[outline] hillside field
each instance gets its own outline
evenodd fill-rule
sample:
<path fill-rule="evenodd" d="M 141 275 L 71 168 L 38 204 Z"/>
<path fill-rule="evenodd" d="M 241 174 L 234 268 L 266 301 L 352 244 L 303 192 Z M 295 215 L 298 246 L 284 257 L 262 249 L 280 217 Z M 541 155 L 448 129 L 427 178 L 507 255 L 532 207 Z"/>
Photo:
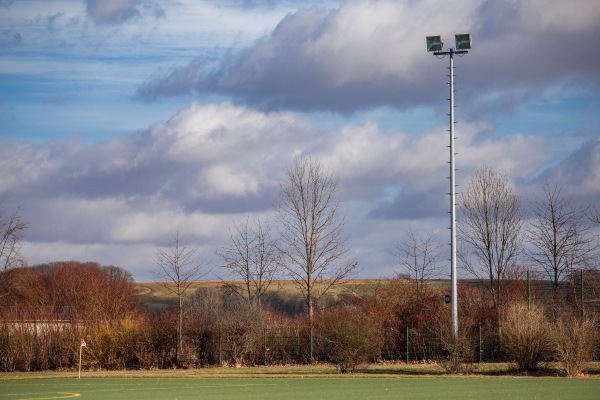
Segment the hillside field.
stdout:
<path fill-rule="evenodd" d="M 152 308 L 157 307 L 162 307 L 176 303 L 176 298 L 175 294 L 167 290 L 167 286 L 174 287 L 174 283 L 150 282 L 137 282 L 134 284 L 136 297 L 141 304 Z M 333 288 L 329 296 L 333 297 L 345 292 L 361 294 L 370 291 L 375 290 L 376 286 L 389 281 L 384 279 L 346 279 Z M 287 280 L 274 281 L 269 292 L 276 295 L 283 300 L 288 300 L 293 299 L 298 301 L 302 301 L 302 296 L 298 287 L 293 281 Z M 234 285 L 242 287 L 244 282 L 238 281 L 200 281 L 192 284 L 191 288 L 186 292 L 186 296 L 192 295 L 197 288 L 219 288 Z M 443 281 L 432 281 L 431 284 L 442 287 L 450 284 Z"/>

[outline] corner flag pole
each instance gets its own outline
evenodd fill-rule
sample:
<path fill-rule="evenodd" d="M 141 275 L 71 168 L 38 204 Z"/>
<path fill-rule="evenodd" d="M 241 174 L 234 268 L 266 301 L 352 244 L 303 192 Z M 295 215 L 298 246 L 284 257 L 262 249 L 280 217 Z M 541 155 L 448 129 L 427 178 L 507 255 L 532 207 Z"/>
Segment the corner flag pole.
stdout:
<path fill-rule="evenodd" d="M 82 337 L 80 341 L 79 361 L 79 366 L 78 379 L 82 378 L 81 377 L 81 373 L 82 355 L 82 348 L 86 346 L 86 343 L 84 339 Z"/>

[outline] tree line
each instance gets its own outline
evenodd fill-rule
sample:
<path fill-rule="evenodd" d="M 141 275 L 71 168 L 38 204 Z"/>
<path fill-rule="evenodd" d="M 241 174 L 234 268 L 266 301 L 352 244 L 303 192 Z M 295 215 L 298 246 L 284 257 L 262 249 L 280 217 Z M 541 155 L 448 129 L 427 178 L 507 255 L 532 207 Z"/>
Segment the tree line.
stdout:
<path fill-rule="evenodd" d="M 275 206 L 276 221 L 246 218 L 235 222 L 229 229 L 229 241 L 215 249 L 223 279 L 221 289 L 192 289 L 192 283 L 205 278 L 209 267 L 198 258 L 198 250 L 177 232 L 155 253 L 155 276 L 176 299 L 175 306 L 149 310 L 136 301 L 132 275 L 119 267 L 71 261 L 20 268 L 20 242 L 27 226 L 18 213 L 0 215 L 4 237 L 0 253 L 4 268 L 1 274 L 2 330 L 0 334 L 0 358 L 5 371 L 73 367 L 80 335 L 89 343 L 87 365 L 91 368 L 161 368 L 186 365 L 252 364 L 263 362 L 311 362 L 316 352 L 322 360 L 336 363 L 343 372 L 382 358 L 383 353 L 409 353 L 407 327 L 412 328 L 410 348 L 418 358 L 436 357 L 447 362 L 449 372 L 456 372 L 475 358 L 473 327 L 489 327 L 490 340 L 502 343 L 501 357 L 515 362 L 523 370 L 534 369 L 544 360 L 565 358 L 565 349 L 580 335 L 579 360 L 597 356 L 597 312 L 590 304 L 585 314 L 583 296 L 577 294 L 578 282 L 586 271 L 586 296 L 594 298 L 598 277 L 598 210 L 593 206 L 574 206 L 558 185 L 546 182 L 527 216 L 505 176 L 486 166 L 474 174 L 467 190 L 459 196 L 459 266 L 474 279 L 459 282 L 459 316 L 461 328 L 458 337 L 450 333 L 448 308 L 443 300 L 448 288 L 434 280 L 440 273 L 443 249 L 432 233 L 409 230 L 405 240 L 390 250 L 399 267 L 398 276 L 365 286 L 334 293 L 333 289 L 356 271 L 344 231 L 345 217 L 339 196 L 337 179 L 317 160 L 300 156 L 287 168 Z M 292 279 L 301 294 L 303 305 L 291 311 L 282 306 L 276 283 L 283 278 Z M 562 332 L 569 327 L 579 327 L 579 331 L 565 334 L 563 340 L 547 340 L 547 332 Z M 539 355 L 532 361 L 521 362 L 518 353 Z M 533 278 L 534 297 L 527 271 L 545 274 Z M 524 327 L 536 334 L 524 335 L 515 331 Z M 280 335 L 268 340 L 267 329 Z M 436 347 L 435 353 L 418 349 Z M 540 331 L 528 326 L 535 321 Z"/>

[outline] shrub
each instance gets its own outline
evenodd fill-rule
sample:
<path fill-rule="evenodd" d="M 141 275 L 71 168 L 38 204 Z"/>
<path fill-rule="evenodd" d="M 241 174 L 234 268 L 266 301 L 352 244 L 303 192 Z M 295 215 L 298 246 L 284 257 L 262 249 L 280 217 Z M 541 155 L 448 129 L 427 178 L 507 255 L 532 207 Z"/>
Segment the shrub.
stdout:
<path fill-rule="evenodd" d="M 116 369 L 134 368 L 138 366 L 133 346 L 136 340 L 136 322 L 128 316 L 122 319 L 115 321 L 103 321 L 90 328 L 90 332 L 87 336 L 88 345 L 85 351 L 87 356 L 86 365 L 95 368 L 107 369 L 111 370 Z"/>
<path fill-rule="evenodd" d="M 244 363 L 250 364 L 254 361 L 252 356 L 260 351 L 265 319 L 265 312 L 258 303 L 242 301 L 239 304 L 231 304 L 229 309 L 225 311 L 221 318 L 220 328 L 222 343 L 222 350 L 234 363 L 236 367 L 241 367 Z"/>
<path fill-rule="evenodd" d="M 383 343 L 383 336 L 381 330 L 373 318 L 358 306 L 344 305 L 339 305 L 328 310 L 320 316 L 318 324 L 320 343 L 328 357 L 329 361 L 337 365 L 341 373 L 353 372 L 359 365 L 370 361 L 374 361 L 379 357 Z"/>
<path fill-rule="evenodd" d="M 454 335 L 451 322 L 448 318 L 441 318 L 436 322 L 434 330 L 436 338 L 439 343 L 441 353 L 440 364 L 447 373 L 456 374 L 460 373 L 471 372 L 476 350 L 476 339 L 467 325 L 460 326 L 456 335 Z"/>
<path fill-rule="evenodd" d="M 551 356 L 553 348 L 553 343 L 552 328 L 542 308 L 538 305 L 532 304 L 530 310 L 527 303 L 523 302 L 518 302 L 509 305 L 500 316 L 500 325 L 501 341 L 503 348 L 510 358 L 516 363 L 519 370 L 524 371 L 532 371 L 536 370 L 541 362 L 547 360 Z"/>
<path fill-rule="evenodd" d="M 177 310 L 173 309 L 165 309 L 157 312 L 149 312 L 137 320 L 138 332 L 134 346 L 134 353 L 140 364 L 140 368 L 159 369 L 173 367 L 176 357 L 176 343 L 177 331 L 176 326 L 177 314 Z"/>
<path fill-rule="evenodd" d="M 187 347 L 195 356 L 191 354 L 187 355 L 189 359 L 195 358 L 202 368 L 211 365 L 216 365 L 219 359 L 219 324 L 222 319 L 225 312 L 222 299 L 222 293 L 220 289 L 209 287 L 202 287 L 197 289 L 187 301 L 185 307 L 184 328 L 184 337 L 188 345 Z"/>
<path fill-rule="evenodd" d="M 598 320 L 594 317 L 578 318 L 571 315 L 567 315 L 560 318 L 556 324 L 556 358 L 562 366 L 563 372 L 568 376 L 576 376 L 581 374 L 586 363 L 592 359 L 598 345 L 596 335 L 598 328 Z"/>

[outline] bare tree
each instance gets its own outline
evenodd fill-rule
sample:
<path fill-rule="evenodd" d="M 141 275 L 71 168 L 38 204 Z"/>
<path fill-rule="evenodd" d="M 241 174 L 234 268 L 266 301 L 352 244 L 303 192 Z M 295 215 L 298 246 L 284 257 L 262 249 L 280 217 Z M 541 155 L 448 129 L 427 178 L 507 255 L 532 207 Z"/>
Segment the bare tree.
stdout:
<path fill-rule="evenodd" d="M 242 296 L 250 301 L 256 300 L 262 303 L 281 268 L 282 260 L 281 253 L 277 247 L 275 239 L 271 237 L 271 230 L 268 223 L 264 223 L 258 218 L 251 223 L 247 217 L 245 221 L 236 222 L 229 230 L 229 244 L 216 249 L 216 253 L 225 264 L 221 266 L 228 271 L 230 276 L 243 280 L 244 285 Z M 232 285 L 234 290 L 238 291 L 238 285 Z"/>
<path fill-rule="evenodd" d="M 156 252 L 155 260 L 159 270 L 153 271 L 158 283 L 163 284 L 166 290 L 176 296 L 178 301 L 178 320 L 176 350 L 176 363 L 180 362 L 183 341 L 182 338 L 184 295 L 194 282 L 199 280 L 206 275 L 205 266 L 197 261 L 197 248 L 193 247 L 176 232 L 169 242 L 168 246 L 164 248 L 158 248 Z"/>
<path fill-rule="evenodd" d="M 286 270 L 299 287 L 306 302 L 307 312 L 312 327 L 315 303 L 341 280 L 351 275 L 355 270 L 357 265 L 356 260 L 347 260 L 348 250 L 344 234 L 345 218 L 341 211 L 341 205 L 338 195 L 338 181 L 319 161 L 304 157 L 299 157 L 287 168 L 284 180 L 280 184 L 280 198 L 276 205 L 277 217 L 280 223 L 278 230 L 282 240 L 281 250 L 286 259 Z"/>
<path fill-rule="evenodd" d="M 506 177 L 488 167 L 484 167 L 474 173 L 467 190 L 460 195 L 460 209 L 462 218 L 458 218 L 458 232 L 461 248 L 459 255 L 465 269 L 479 279 L 490 292 L 496 314 L 501 299 L 503 282 L 509 275 L 512 268 L 516 266 L 517 258 L 522 250 L 521 241 L 521 230 L 523 223 L 523 219 L 520 209 L 520 198 L 514 194 Z"/>
<path fill-rule="evenodd" d="M 23 261 L 20 252 L 24 233 L 28 225 L 21 217 L 21 206 L 19 205 L 11 214 L 5 208 L 0 208 L 0 264 L 4 273 L 9 269 L 22 263 Z"/>
<path fill-rule="evenodd" d="M 532 218 L 526 233 L 530 247 L 527 253 L 530 260 L 547 274 L 553 288 L 555 299 L 562 283 L 573 278 L 577 269 L 589 268 L 595 255 L 598 245 L 597 239 L 593 236 L 593 227 L 586 214 L 588 208 L 574 206 L 570 200 L 563 195 L 560 186 L 546 182 L 542 186 L 543 194 L 535 199 L 532 208 Z"/>
<path fill-rule="evenodd" d="M 395 245 L 395 250 L 392 254 L 407 276 L 414 281 L 418 295 L 422 292 L 425 280 L 430 279 L 437 275 L 440 271 L 439 264 L 441 260 L 441 255 L 440 250 L 442 245 L 436 242 L 432 234 L 428 233 L 424 235 L 409 228 L 406 240 L 401 243 Z"/>

